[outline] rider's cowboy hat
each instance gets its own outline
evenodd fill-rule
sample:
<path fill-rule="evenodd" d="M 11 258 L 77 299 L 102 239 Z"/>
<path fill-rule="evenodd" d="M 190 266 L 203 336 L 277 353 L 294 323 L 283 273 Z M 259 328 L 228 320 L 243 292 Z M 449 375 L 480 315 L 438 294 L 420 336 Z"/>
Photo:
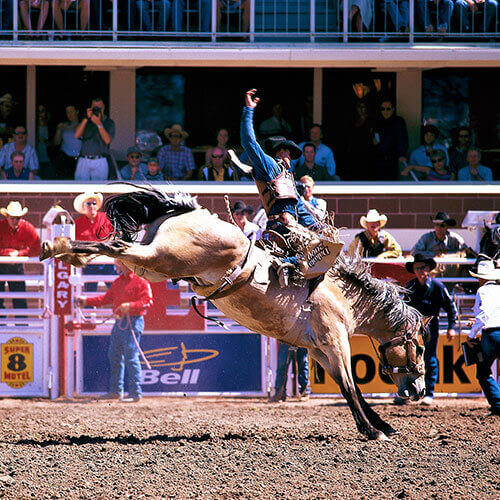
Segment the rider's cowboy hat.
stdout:
<path fill-rule="evenodd" d="M 174 133 L 176 133 L 180 134 L 183 140 L 187 138 L 190 135 L 185 131 L 183 130 L 181 125 L 179 124 L 174 124 L 169 128 L 165 128 L 164 133 L 164 134 L 167 138 Z"/>
<path fill-rule="evenodd" d="M 500 280 L 500 269 L 495 268 L 495 264 L 494 264 L 493 260 L 483 260 L 478 263 L 477 269 L 476 273 L 469 271 L 470 275 L 476 278 L 479 278 L 487 280 L 494 280 L 492 281 Z"/>
<path fill-rule="evenodd" d="M 429 270 L 433 270 L 436 266 L 437 265 L 436 261 L 432 258 L 426 258 L 423 254 L 419 253 L 415 253 L 413 261 L 409 261 L 405 263 L 405 267 L 408 272 L 414 274 L 414 264 L 417 263 L 425 263 L 428 267 L 429 265 Z"/>
<path fill-rule="evenodd" d="M 20 202 L 16 201 L 10 201 L 6 208 L 0 208 L 0 213 L 5 216 L 17 217 L 21 217 L 25 215 L 28 211 L 27 207 L 22 208 L 22 206 Z"/>
<path fill-rule="evenodd" d="M 384 214 L 379 214 L 379 212 L 375 209 L 370 209 L 367 214 L 366 216 L 361 216 L 360 221 L 361 228 L 362 227 L 366 229 L 366 223 L 369 222 L 380 222 L 380 227 L 382 227 L 386 225 L 387 221 L 387 216 Z"/>
<path fill-rule="evenodd" d="M 232 213 L 246 213 L 250 214 L 254 212 L 254 209 L 250 206 L 246 205 L 243 201 L 236 201 L 234 205 L 231 209 Z"/>
<path fill-rule="evenodd" d="M 86 192 L 81 194 L 76 197 L 73 204 L 76 211 L 82 214 L 85 214 L 84 207 L 85 202 L 91 199 L 95 200 L 97 204 L 97 210 L 99 210 L 103 203 L 103 196 L 101 193 L 91 192 Z"/>
<path fill-rule="evenodd" d="M 274 157 L 276 152 L 280 149 L 288 149 L 290 152 L 290 156 L 292 160 L 299 159 L 302 155 L 302 151 L 298 145 L 294 141 L 288 140 L 282 136 L 273 136 L 266 139 L 264 144 L 266 152 L 271 156 Z"/>
<path fill-rule="evenodd" d="M 451 227 L 456 226 L 456 220 L 450 217 L 447 212 L 438 212 L 435 217 L 431 218 L 432 222 L 435 224 L 445 224 Z"/>

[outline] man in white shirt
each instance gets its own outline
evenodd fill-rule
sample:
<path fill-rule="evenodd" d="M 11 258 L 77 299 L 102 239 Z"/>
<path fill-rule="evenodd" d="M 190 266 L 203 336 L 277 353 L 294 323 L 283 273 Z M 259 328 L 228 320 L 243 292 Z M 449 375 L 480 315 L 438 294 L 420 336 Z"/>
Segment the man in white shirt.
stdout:
<path fill-rule="evenodd" d="M 500 389 L 496 380 L 492 375 L 491 368 L 494 361 L 500 357 L 500 269 L 495 268 L 495 262 L 491 260 L 479 261 L 476 273 L 470 272 L 471 276 L 476 277 L 479 282 L 479 288 L 476 295 L 474 306 L 475 321 L 471 328 L 467 342 L 472 346 L 476 337 L 481 333 L 481 349 L 484 360 L 478 363 L 476 376 L 490 405 L 492 415 L 500 415 Z"/>
<path fill-rule="evenodd" d="M 315 162 L 318 166 L 325 167 L 327 169 L 329 176 L 333 178 L 335 176 L 336 166 L 332 149 L 327 146 L 323 143 L 321 141 L 323 134 L 322 126 L 318 124 L 313 124 L 310 129 L 309 134 L 309 141 L 305 141 L 298 144 L 302 151 L 307 143 L 312 143 L 316 147 Z M 300 163 L 301 159 L 300 159 L 293 163 L 293 169 Z"/>
<path fill-rule="evenodd" d="M 252 207 L 248 206 L 242 201 L 237 201 L 231 209 L 234 220 L 246 236 L 249 237 L 254 233 L 256 234 L 256 239 L 260 239 L 262 233 L 262 229 L 256 224 L 248 220 L 248 216 L 250 216 L 254 211 Z"/>

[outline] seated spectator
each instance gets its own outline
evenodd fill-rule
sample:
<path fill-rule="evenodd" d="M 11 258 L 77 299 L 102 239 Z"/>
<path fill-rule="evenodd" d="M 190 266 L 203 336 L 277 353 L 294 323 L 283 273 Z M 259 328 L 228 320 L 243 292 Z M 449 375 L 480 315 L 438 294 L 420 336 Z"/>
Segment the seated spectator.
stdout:
<path fill-rule="evenodd" d="M 456 179 L 456 175 L 450 171 L 446 166 L 446 156 L 442 150 L 436 149 L 431 153 L 431 161 L 432 167 L 413 165 L 408 165 L 401 173 L 402 176 L 407 176 L 411 170 L 416 171 L 426 174 L 424 180 L 429 181 L 451 181 Z"/>
<path fill-rule="evenodd" d="M 373 142 L 375 150 L 375 179 L 380 181 L 383 180 L 398 180 L 399 166 L 407 163 L 408 147 L 408 134 L 405 120 L 401 117 L 396 115 L 393 99 L 384 98 L 380 105 L 379 117 L 376 123 L 373 135 Z"/>
<path fill-rule="evenodd" d="M 213 181 L 225 181 L 238 180 L 235 168 L 234 169 L 225 162 L 225 151 L 218 147 L 213 147 L 211 157 L 209 163 L 200 169 L 198 176 L 198 180 Z"/>
<path fill-rule="evenodd" d="M 487 224 L 485 220 L 484 225 L 484 233 L 480 241 L 480 253 L 492 258 L 496 257 L 498 252 L 498 256 L 500 259 L 500 212 L 498 212 L 493 223 Z"/>
<path fill-rule="evenodd" d="M 1 208 L 0 213 L 6 218 L 0 222 L 0 256 L 23 257 L 39 257 L 41 246 L 40 238 L 34 226 L 29 222 L 23 219 L 28 211 L 27 207 L 23 208 L 20 202 L 16 201 L 10 201 L 6 208 Z M 2 264 L 0 266 L 0 274 L 15 275 L 24 275 L 24 269 L 23 264 Z M 8 281 L 9 292 L 26 292 L 26 287 L 25 281 Z M 18 298 L 12 299 L 14 309 L 15 308 L 27 309 L 27 299 Z M 5 292 L 5 281 L 0 281 L 0 292 Z M 4 299 L 0 297 L 0 308 L 4 309 Z"/>
<path fill-rule="evenodd" d="M 146 178 L 141 167 L 142 153 L 135 145 L 127 149 L 127 165 L 121 168 L 120 173 L 123 179 L 129 181 L 145 181 Z"/>
<path fill-rule="evenodd" d="M 12 160 L 12 153 L 17 152 L 22 152 L 24 155 L 24 164 L 29 170 L 33 172 L 33 175 L 38 175 L 39 167 L 38 157 L 34 148 L 27 143 L 27 134 L 25 126 L 17 126 L 14 131 L 14 141 L 6 144 L 0 151 L 0 166 L 4 171 L 7 169 L 12 167 L 11 158 Z"/>
<path fill-rule="evenodd" d="M 313 124 L 309 131 L 309 141 L 300 142 L 299 147 L 303 150 L 305 144 L 313 144 L 315 147 L 315 163 L 321 167 L 326 167 L 329 176 L 332 180 L 335 176 L 336 166 L 332 149 L 322 143 L 323 133 L 322 126 L 318 124 Z M 294 166 L 301 160 L 297 160 L 297 162 L 293 162 Z"/>
<path fill-rule="evenodd" d="M 374 5 L 374 0 L 349 0 L 350 11 L 349 14 L 349 20 L 351 24 L 351 31 L 354 32 L 354 31 L 359 32 L 368 31 L 371 25 L 373 15 Z"/>
<path fill-rule="evenodd" d="M 302 198 L 305 209 L 318 220 L 321 221 L 326 217 L 327 213 L 327 204 L 325 200 L 317 198 L 313 196 L 314 181 L 313 178 L 308 175 L 305 175 L 300 178 L 299 182 L 304 186 L 304 193 L 302 194 Z"/>
<path fill-rule="evenodd" d="M 80 153 L 82 143 L 81 139 L 75 138 L 75 132 L 79 122 L 79 112 L 73 104 L 68 104 L 65 109 L 67 120 L 58 124 L 53 140 L 54 146 L 60 146 L 60 150 L 57 154 L 56 161 L 56 179 L 67 180 L 74 179 L 77 160 Z"/>
<path fill-rule="evenodd" d="M 222 15 L 237 14 L 241 11 L 241 32 L 248 32 L 250 19 L 250 2 L 247 0 L 217 0 L 217 29 L 218 33 L 220 30 Z"/>
<path fill-rule="evenodd" d="M 260 136 L 264 139 L 273 136 L 281 136 L 279 135 L 288 136 L 292 133 L 292 129 L 289 123 L 283 119 L 283 107 L 281 103 L 275 103 L 272 108 L 272 116 L 261 123 L 259 129 Z"/>
<path fill-rule="evenodd" d="M 39 104 L 37 112 L 36 145 L 36 149 L 39 165 L 40 177 L 43 179 L 54 179 L 55 177 L 54 167 L 48 153 L 48 150 L 51 145 L 50 142 L 50 138 L 52 134 L 50 128 L 50 114 L 45 104 Z"/>
<path fill-rule="evenodd" d="M 402 33 L 409 33 L 409 0 L 385 0 L 385 9 L 388 13 L 395 29 L 395 31 Z"/>
<path fill-rule="evenodd" d="M 352 126 L 347 134 L 346 155 L 348 159 L 349 169 L 345 176 L 349 179 L 355 176 L 357 180 L 379 180 L 376 172 L 373 167 L 374 149 L 374 142 L 373 138 L 374 128 L 374 123 L 371 116 L 366 102 L 362 100 L 357 100 L 354 105 L 354 112 Z"/>
<path fill-rule="evenodd" d="M 29 31 L 32 31 L 31 15 L 33 10 L 40 10 L 38 17 L 37 26 L 36 30 L 40 32 L 43 28 L 47 18 L 49 9 L 49 0 L 19 0 L 19 8 L 21 16 L 25 29 Z"/>
<path fill-rule="evenodd" d="M 34 178 L 33 172 L 24 166 L 25 157 L 23 152 L 13 152 L 11 156 L 11 161 L 12 167 L 6 169 L 2 176 L 6 180 L 33 180 Z"/>
<path fill-rule="evenodd" d="M 401 247 L 390 233 L 381 229 L 387 224 L 387 216 L 379 213 L 376 209 L 370 209 L 366 216 L 360 217 L 360 225 L 366 230 L 357 234 L 347 250 L 350 255 L 358 253 L 363 257 L 394 258 L 402 256 Z"/>
<path fill-rule="evenodd" d="M 461 33 L 465 33 L 474 31 L 473 26 L 475 20 L 479 20 L 479 26 L 477 30 L 479 32 L 487 33 L 496 31 L 498 3 L 498 0 L 456 0 L 457 13 L 456 13 L 459 24 L 459 29 Z"/>
<path fill-rule="evenodd" d="M 229 133 L 227 129 L 222 128 L 218 130 L 216 138 L 216 147 L 220 148 L 224 153 L 226 157 L 228 148 L 229 141 Z M 213 147 L 210 147 L 205 154 L 205 163 L 209 163 L 211 158 Z"/>
<path fill-rule="evenodd" d="M 248 218 L 254 211 L 252 207 L 247 205 L 242 201 L 237 201 L 231 209 L 232 214 L 235 222 L 245 235 L 245 236 L 250 237 L 254 232 L 256 235 L 256 239 L 260 239 L 262 233 L 262 229 L 258 225 L 254 223 L 249 221 Z"/>
<path fill-rule="evenodd" d="M 167 32 L 167 23 L 170 17 L 172 17 L 172 27 L 174 32 L 182 32 L 182 20 L 184 5 L 184 0 L 154 0 L 154 7 L 158 12 L 158 21 L 155 26 L 155 31 Z M 153 24 L 151 20 L 151 15 L 150 11 L 153 5 L 152 0 L 135 0 L 138 14 L 138 27 L 140 31 L 153 31 Z"/>
<path fill-rule="evenodd" d="M 414 150 L 411 154 L 409 160 L 409 165 L 414 165 L 432 167 L 430 159 L 433 150 L 439 149 L 444 151 L 446 156 L 446 164 L 449 164 L 448 154 L 445 146 L 438 143 L 436 141 L 439 136 L 439 130 L 433 125 L 425 125 L 422 129 L 423 144 Z M 420 175 L 419 178 L 423 178 L 423 175 Z"/>
<path fill-rule="evenodd" d="M 159 162 L 157 158 L 153 157 L 148 160 L 147 166 L 147 170 L 143 172 L 144 175 L 147 181 L 164 181 L 165 179 L 161 171 Z"/>
<path fill-rule="evenodd" d="M 472 131 L 469 127 L 463 126 L 453 131 L 453 144 L 448 150 L 450 162 L 449 168 L 453 173 L 457 174 L 460 169 L 467 166 L 467 153 L 472 144 L 473 136 Z"/>
<path fill-rule="evenodd" d="M 306 175 L 311 177 L 315 181 L 325 181 L 332 180 L 326 168 L 318 165 L 315 161 L 316 153 L 316 149 L 315 145 L 311 143 L 307 143 L 302 148 L 303 152 L 303 156 L 298 160 L 298 164 L 295 166 L 294 173 L 295 178 L 298 179 Z"/>
<path fill-rule="evenodd" d="M 89 22 L 90 12 L 90 0 L 52 0 L 52 11 L 54 20 L 57 27 L 60 30 L 68 29 L 73 30 L 77 28 L 81 30 L 86 30 Z M 64 23 L 62 11 L 66 12 L 75 1 L 77 8 L 80 12 L 80 21 L 79 25 L 64 26 Z M 65 19 L 68 14 L 64 14 Z M 71 16 L 72 21 L 75 16 Z"/>
<path fill-rule="evenodd" d="M 467 160 L 468 166 L 465 167 L 459 170 L 458 175 L 458 181 L 493 181 L 493 175 L 491 169 L 485 166 L 480 164 L 481 158 L 481 151 L 477 148 L 470 148 L 467 153 Z"/>
<path fill-rule="evenodd" d="M 430 232 L 423 234 L 412 249 L 410 254 L 414 255 L 418 253 L 423 255 L 426 258 L 440 257 L 454 255 L 462 256 L 461 252 L 465 251 L 467 247 L 463 239 L 459 234 L 449 231 L 448 228 L 456 226 L 456 220 L 452 218 L 445 212 L 438 212 L 435 217 L 431 219 L 434 225 L 434 230 Z"/>
<path fill-rule="evenodd" d="M 438 33 L 446 33 L 450 26 L 450 21 L 454 6 L 453 0 L 440 0 L 436 2 L 433 0 L 416 0 L 416 10 L 419 21 L 425 32 L 430 33 L 436 32 L 436 28 Z"/>
<path fill-rule="evenodd" d="M 171 128 L 166 128 L 164 133 L 170 144 L 162 147 L 158 153 L 158 160 L 163 174 L 166 180 L 187 180 L 191 178 L 196 168 L 193 155 L 192 150 L 181 143 L 190 135 L 178 124 L 174 124 Z"/>
<path fill-rule="evenodd" d="M 5 135 L 9 137 L 13 134 L 16 124 L 16 120 L 14 112 L 14 107 L 15 103 L 11 94 L 7 93 L 0 97 L 0 134 Z"/>

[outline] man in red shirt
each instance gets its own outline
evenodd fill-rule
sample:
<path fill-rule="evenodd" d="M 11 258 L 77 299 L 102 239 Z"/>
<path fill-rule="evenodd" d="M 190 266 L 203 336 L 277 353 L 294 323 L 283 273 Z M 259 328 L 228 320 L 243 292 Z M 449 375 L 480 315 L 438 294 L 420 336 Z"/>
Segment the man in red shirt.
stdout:
<path fill-rule="evenodd" d="M 96 297 L 78 297 L 78 303 L 82 306 L 98 306 L 112 304 L 114 313 L 117 318 L 111 333 L 108 355 L 110 363 L 110 372 L 109 393 L 104 397 L 108 399 L 119 399 L 123 402 L 138 402 L 142 396 L 142 390 L 140 385 L 141 375 L 141 370 L 138 345 L 144 328 L 144 320 L 143 316 L 148 308 L 152 306 L 152 291 L 149 283 L 131 272 L 124 264 L 115 259 L 115 266 L 120 275 L 112 284 L 110 289 L 104 294 Z M 128 374 L 129 398 L 123 398 L 125 368 Z"/>
<path fill-rule="evenodd" d="M 13 257 L 24 256 L 34 257 L 39 256 L 41 244 L 39 236 L 34 226 L 30 223 L 24 220 L 23 217 L 28 211 L 27 207 L 23 208 L 20 202 L 16 201 L 11 201 L 6 208 L 0 208 L 0 213 L 6 218 L 0 221 L 0 256 L 9 256 Z M 22 264 L 0 264 L 0 274 L 20 275 L 24 275 L 24 269 Z M 26 292 L 25 280 L 20 281 L 8 281 L 9 292 Z M 26 299 L 12 299 L 14 309 L 15 308 L 27 309 L 27 304 Z M 0 292 L 5 292 L 5 281 L 0 281 Z M 0 308 L 4 308 L 4 300 L 0 298 Z"/>

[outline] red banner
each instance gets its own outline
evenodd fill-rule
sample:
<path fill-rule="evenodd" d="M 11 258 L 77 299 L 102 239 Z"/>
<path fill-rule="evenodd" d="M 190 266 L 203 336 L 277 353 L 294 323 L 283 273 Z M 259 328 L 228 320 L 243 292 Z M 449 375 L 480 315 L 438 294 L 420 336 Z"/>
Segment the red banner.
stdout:
<path fill-rule="evenodd" d="M 54 315 L 71 315 L 72 288 L 69 281 L 70 271 L 70 264 L 68 264 L 56 259 L 54 262 L 55 263 L 54 278 Z"/>

